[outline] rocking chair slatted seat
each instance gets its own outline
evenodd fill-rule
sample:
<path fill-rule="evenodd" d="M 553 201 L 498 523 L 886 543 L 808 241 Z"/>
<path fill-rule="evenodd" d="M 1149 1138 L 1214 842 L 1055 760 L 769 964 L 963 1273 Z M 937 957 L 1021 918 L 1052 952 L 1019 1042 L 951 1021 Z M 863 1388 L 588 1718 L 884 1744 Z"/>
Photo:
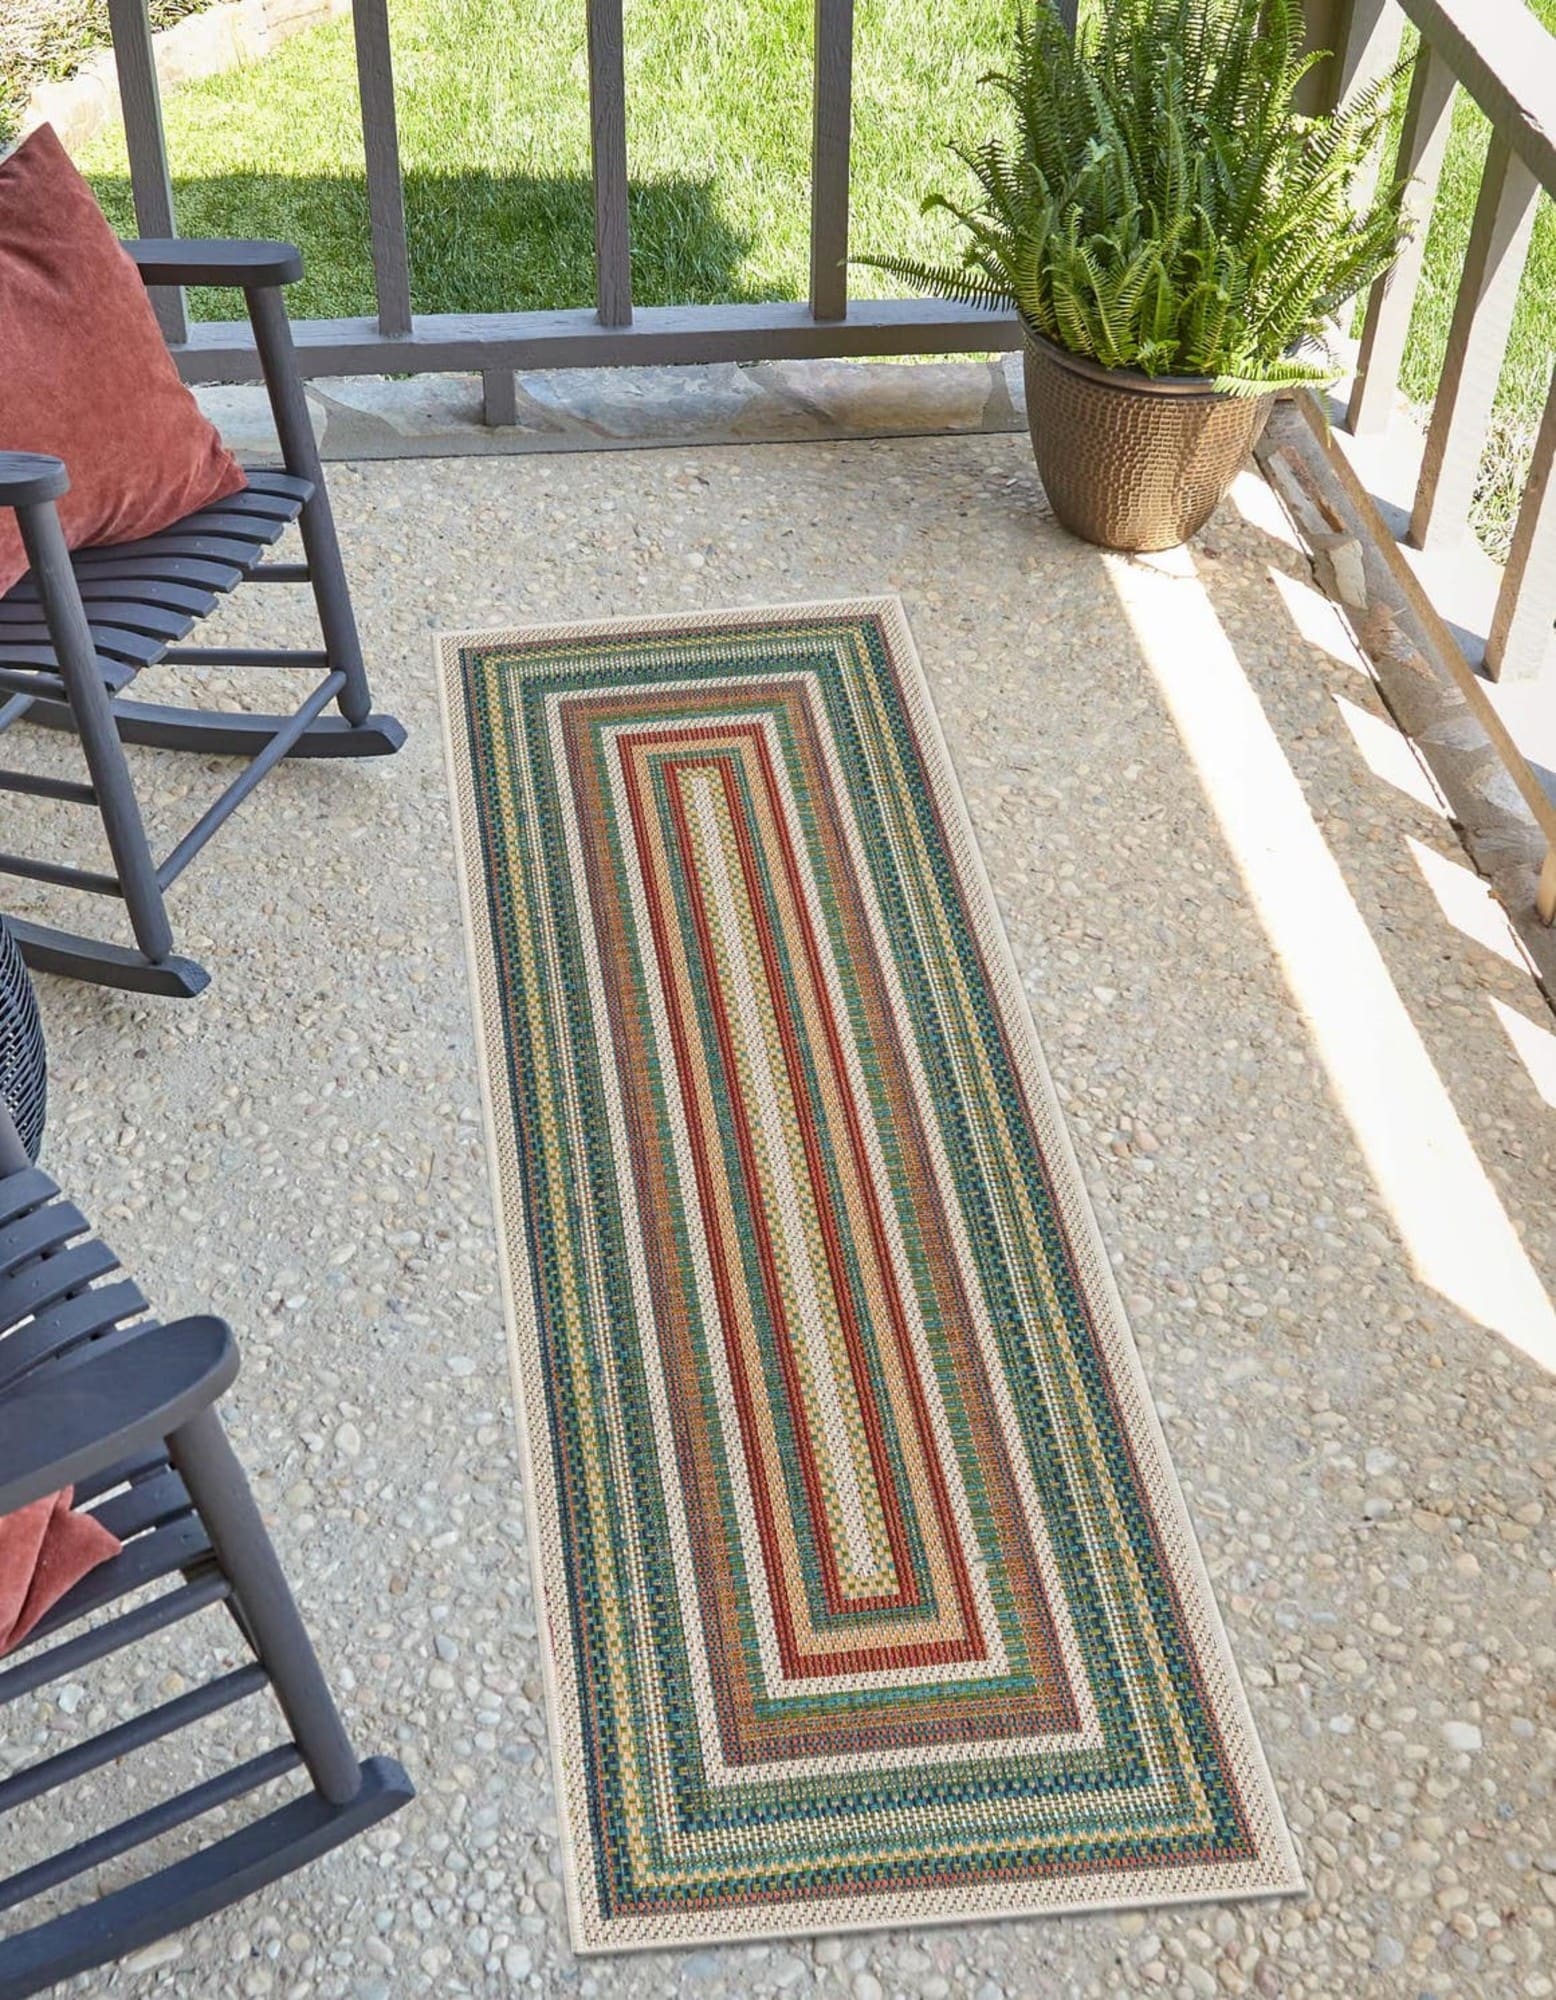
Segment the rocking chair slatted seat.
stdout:
<path fill-rule="evenodd" d="M 171 241 L 125 244 L 147 284 L 237 284 L 244 290 L 282 452 L 283 467 L 249 469 L 247 487 L 141 540 L 66 550 L 55 504 L 70 482 L 60 461 L 33 454 L 0 452 L 0 507 L 15 508 L 31 568 L 0 600 L 0 734 L 21 719 L 79 734 L 87 767 L 86 780 L 0 768 L 0 791 L 93 807 L 102 819 L 113 863 L 112 872 L 0 851 L 0 872 L 124 900 L 136 942 L 134 949 L 12 918 L 10 926 L 29 964 L 73 977 L 185 997 L 208 983 L 203 968 L 174 954 L 164 894 L 206 842 L 281 758 L 391 755 L 405 740 L 395 718 L 373 713 L 361 646 L 281 289 L 302 275 L 299 253 L 283 243 Z M 152 854 L 121 746 L 127 743 L 242 758 L 248 766 L 158 863 Z M 323 676 L 291 713 L 218 712 L 124 698 L 140 674 L 161 665 L 307 670 Z M 182 643 L 226 594 L 246 581 L 311 584 L 323 643 L 318 649 L 195 646 Z M 295 523 L 302 539 L 304 561 L 267 560 L 267 553 Z"/>
<path fill-rule="evenodd" d="M 232 1333 L 214 1317 L 158 1324 L 141 1294 L 47 1175 L 29 1165 L 8 1113 L 0 1104 L 0 1516 L 73 1484 L 75 1508 L 88 1509 L 122 1541 L 121 1551 L 82 1578 L 0 1664 L 0 1710 L 215 1606 L 226 1606 L 249 1656 L 243 1663 L 0 1778 L 0 1832 L 7 1814 L 271 1689 L 290 1732 L 283 1740 L 0 1879 L 0 1913 L 10 1912 L 300 1770 L 312 1785 L 236 1829 L 101 1896 L 0 1935 L 0 2000 L 15 2000 L 137 1949 L 264 1886 L 391 1814 L 413 1795 L 404 1771 L 391 1759 L 356 1760 L 246 1482 L 214 1407 L 238 1369 Z"/>

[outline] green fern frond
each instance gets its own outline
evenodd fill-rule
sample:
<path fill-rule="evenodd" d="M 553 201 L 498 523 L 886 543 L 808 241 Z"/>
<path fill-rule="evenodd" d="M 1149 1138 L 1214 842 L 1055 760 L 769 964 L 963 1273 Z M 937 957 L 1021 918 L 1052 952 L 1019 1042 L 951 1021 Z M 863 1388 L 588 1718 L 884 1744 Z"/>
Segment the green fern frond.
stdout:
<path fill-rule="evenodd" d="M 1113 0 L 1088 10 L 1073 41 L 1051 0 L 1019 0 L 1007 65 L 983 80 L 1007 110 L 1006 133 L 954 149 L 971 186 L 962 202 L 938 194 L 925 204 L 951 213 L 967 234 L 962 260 L 938 265 L 889 256 L 857 260 L 915 287 L 967 305 L 1014 308 L 1039 333 L 1108 366 L 1201 376 L 1240 396 L 1333 377 L 1329 363 L 1300 352 L 1341 305 L 1384 274 L 1403 240 L 1403 183 L 1386 179 L 1359 214 L 1353 194 L 1380 139 L 1403 71 L 1387 76 L 1335 113 L 1312 119 L 1295 110 L 1294 93 L 1319 55 L 1303 52 L 1302 0 Z"/>
<path fill-rule="evenodd" d="M 967 266 L 936 265 L 900 258 L 860 258 L 852 261 L 864 267 L 877 269 L 923 292 L 958 304 L 1008 310 L 1014 303 L 1012 295 L 999 287 L 985 270 Z"/>
<path fill-rule="evenodd" d="M 1213 387 L 1220 392 L 1239 397 L 1255 398 L 1297 386 L 1319 386 L 1333 382 L 1338 372 L 1337 367 L 1294 359 L 1282 359 L 1253 374 L 1222 374 L 1213 378 Z"/>

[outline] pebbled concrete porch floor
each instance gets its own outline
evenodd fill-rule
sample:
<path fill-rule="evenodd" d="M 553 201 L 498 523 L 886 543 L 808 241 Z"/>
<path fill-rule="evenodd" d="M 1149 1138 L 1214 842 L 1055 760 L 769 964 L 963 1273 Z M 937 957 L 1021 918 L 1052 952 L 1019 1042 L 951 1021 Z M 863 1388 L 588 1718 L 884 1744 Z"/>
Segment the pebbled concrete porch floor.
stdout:
<path fill-rule="evenodd" d="M 212 988 L 183 1006 L 40 981 L 54 1096 L 45 1160 L 166 1313 L 214 1308 L 233 1321 L 245 1363 L 225 1410 L 361 1750 L 401 1755 L 421 1798 L 368 1840 L 79 1991 L 347 2000 L 413 1995 L 959 1996 L 1549 1996 L 1556 1946 L 1556 1032 L 1537 985 L 1263 484 L 1253 473 L 1185 555 L 1129 562 L 1073 542 L 1048 516 L 1024 438 L 994 430 L 901 441 L 766 443 L 337 464 L 330 473 L 379 702 L 412 731 L 392 763 L 283 766 L 174 893 L 180 948 L 208 963 Z M 888 592 L 904 598 L 1311 1888 L 1305 1899 L 605 1961 L 569 1953 L 430 647 L 436 629 Z M 213 1669 L 228 1642 L 216 1616 L 16 1721 L 0 1753 L 16 1763 Z M 302 603 L 251 588 L 223 616 L 226 637 L 308 643 Z M 157 816 L 188 815 L 219 771 L 136 752 Z M 0 1836 L 0 1873 L 18 1860 L 21 1825 Z M 69 757 L 54 739 L 24 746 L 40 765 Z"/>

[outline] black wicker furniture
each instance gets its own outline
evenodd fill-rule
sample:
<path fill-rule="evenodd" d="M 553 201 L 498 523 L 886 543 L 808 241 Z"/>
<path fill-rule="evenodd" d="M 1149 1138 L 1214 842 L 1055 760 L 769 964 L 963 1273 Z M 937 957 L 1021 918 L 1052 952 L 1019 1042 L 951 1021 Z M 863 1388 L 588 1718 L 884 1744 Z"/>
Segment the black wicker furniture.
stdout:
<path fill-rule="evenodd" d="M 174 954 L 165 893 L 218 828 L 282 757 L 384 755 L 399 749 L 405 732 L 394 718 L 373 713 L 364 661 L 281 288 L 302 275 L 299 252 L 283 243 L 170 240 L 126 244 L 147 285 L 238 285 L 244 291 L 282 451 L 282 468 L 251 470 L 247 488 L 141 541 L 67 551 L 55 504 L 70 482 L 61 461 L 35 454 L 0 453 L 0 507 L 15 508 L 31 569 L 0 601 L 0 733 L 21 719 L 77 732 L 87 768 L 85 781 L 0 769 L 0 790 L 86 805 L 100 813 L 112 860 L 112 871 L 93 871 L 35 855 L 0 853 L 0 873 L 123 899 L 136 942 L 134 948 L 17 920 L 12 927 L 29 963 L 61 974 L 154 993 L 189 996 L 208 983 L 203 968 Z M 152 853 L 122 748 L 125 742 L 243 758 L 246 766 L 159 862 Z M 131 700 L 126 693 L 142 671 L 161 664 L 309 670 L 321 676 L 298 708 L 288 714 L 226 713 Z M 322 639 L 317 650 L 190 646 L 181 643 L 226 593 L 245 580 L 312 584 Z M 302 562 L 266 561 L 266 552 L 295 521 L 304 547 Z"/>
<path fill-rule="evenodd" d="M 413 1795 L 409 1779 L 392 1759 L 356 1759 L 243 1474 L 214 1407 L 238 1370 L 234 1339 L 222 1321 L 204 1316 L 164 1325 L 146 1317 L 146 1302 L 80 1213 L 27 1158 L 0 1104 L 0 1517 L 66 1487 L 124 1544 L 120 1553 L 85 1576 L 0 1663 L 0 1731 L 9 1705 L 53 1684 L 89 1678 L 92 1664 L 213 1607 L 225 1606 L 240 1634 L 244 1663 L 92 1732 L 84 1726 L 43 1757 L 0 1775 L 0 1834 L 8 1815 L 124 1759 L 138 1778 L 155 1745 L 269 1689 L 285 1718 L 280 1741 L 45 1857 L 0 1878 L 0 2000 L 16 2000 L 137 1949 L 266 1885 L 394 1812 Z M 239 1826 L 102 1894 L 83 1894 L 61 1911 L 57 1891 L 246 1796 L 289 1780 L 292 1794 Z M 35 1920 L 13 1928 L 32 1903 Z M 210 1723 L 199 1736 L 209 1758 Z"/>
<path fill-rule="evenodd" d="M 8 1108 L 28 1158 L 37 1161 L 46 1111 L 46 1058 L 42 1026 L 27 969 L 6 920 L 0 916 L 0 1103 Z"/>

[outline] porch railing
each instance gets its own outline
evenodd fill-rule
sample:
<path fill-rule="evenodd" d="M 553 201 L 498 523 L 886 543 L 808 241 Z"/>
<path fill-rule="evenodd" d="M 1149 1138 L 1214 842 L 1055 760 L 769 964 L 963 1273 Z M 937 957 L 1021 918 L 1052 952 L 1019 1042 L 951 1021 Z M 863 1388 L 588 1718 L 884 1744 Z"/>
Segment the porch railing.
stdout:
<path fill-rule="evenodd" d="M 596 260 L 596 304 L 571 310 L 430 315 L 413 312 L 387 0 L 354 0 L 354 23 L 377 312 L 373 317 L 300 321 L 295 331 L 305 373 L 481 372 L 490 422 L 512 421 L 515 370 L 543 367 L 951 352 L 1015 348 L 1020 338 L 1016 318 L 926 299 L 852 300 L 847 281 L 854 0 L 815 0 L 809 297 L 802 303 L 635 307 L 632 291 L 622 0 L 586 0 Z M 1455 85 L 1461 85 L 1489 118 L 1493 133 L 1405 538 L 1430 552 L 1464 535 L 1540 189 L 1556 194 L 1556 40 L 1518 0 L 1306 0 L 1311 42 L 1336 52 L 1316 77 L 1333 103 L 1396 60 L 1407 15 L 1421 34 L 1399 145 L 1399 170 L 1411 176 L 1422 227 L 1391 278 L 1373 288 L 1346 422 L 1359 437 L 1382 428 L 1395 404 L 1422 261 L 1422 243 L 1446 149 Z M 1514 678 L 1538 672 L 1556 621 L 1556 379 L 1552 383 L 1485 647 L 1485 673 Z M 177 224 L 145 0 L 109 0 L 137 221 L 145 235 L 172 235 Z M 188 380 L 251 380 L 259 373 L 247 323 L 190 323 L 176 293 L 157 303 Z M 1470 665 L 1462 660 L 1466 690 L 1556 852 L 1556 810 L 1518 752 Z M 1556 915 L 1556 858 L 1542 880 L 1542 915 Z M 1076 0 L 1059 0 L 1073 26 Z"/>
<path fill-rule="evenodd" d="M 1366 303 L 1358 360 L 1343 423 L 1358 441 L 1379 436 L 1395 414 L 1429 222 L 1447 150 L 1456 84 L 1463 87 L 1490 122 L 1491 134 L 1451 321 L 1444 364 L 1430 411 L 1401 540 L 1439 559 L 1468 542 L 1470 513 L 1541 190 L 1556 198 L 1556 39 L 1520 0 L 1308 0 L 1312 39 L 1337 51 L 1327 80 L 1329 101 L 1341 101 L 1398 60 L 1406 17 L 1420 30 L 1394 171 L 1410 180 L 1417 230 L 1391 275 L 1376 285 Z M 1556 614 L 1556 377 L 1553 372 L 1505 564 L 1484 631 L 1483 673 L 1489 680 L 1527 680 L 1548 672 Z M 1446 651 L 1456 676 L 1545 835 L 1548 850 L 1539 890 L 1540 915 L 1556 920 L 1556 806 L 1512 740 L 1496 704 L 1453 635 Z M 1435 562 L 1416 565 L 1430 595 Z"/>
<path fill-rule="evenodd" d="M 578 309 L 470 314 L 413 313 L 387 0 L 354 0 L 353 21 L 371 227 L 371 255 L 377 312 L 373 317 L 298 321 L 295 331 L 305 373 L 482 371 L 491 421 L 511 412 L 514 370 L 542 367 L 949 352 L 1014 348 L 1020 337 L 1015 318 L 929 299 L 850 300 L 847 279 L 854 0 L 814 0 L 809 298 L 804 302 L 635 308 L 632 295 L 622 0 L 586 0 L 596 260 L 596 302 Z M 174 205 L 145 0 L 109 0 L 138 227 L 147 235 L 173 234 Z M 247 323 L 190 323 L 177 296 L 159 300 L 159 310 L 187 380 L 254 380 L 257 366 Z"/>
<path fill-rule="evenodd" d="M 1446 152 L 1456 84 L 1461 84 L 1492 124 L 1490 143 L 1411 510 L 1408 540 L 1423 550 L 1449 546 L 1464 537 L 1541 190 L 1556 198 L 1556 39 L 1520 0 L 1342 0 L 1336 20 L 1340 91 L 1353 88 L 1397 59 L 1405 15 L 1421 32 L 1399 144 L 1397 172 L 1413 180 L 1412 202 L 1420 225 L 1391 278 L 1376 285 L 1369 300 L 1346 424 L 1358 436 L 1384 429 L 1395 405 L 1422 263 L 1424 239 Z M 1554 374 L 1486 647 L 1485 666 L 1490 677 L 1524 678 L 1540 670 L 1556 619 L 1556 378 Z"/>

